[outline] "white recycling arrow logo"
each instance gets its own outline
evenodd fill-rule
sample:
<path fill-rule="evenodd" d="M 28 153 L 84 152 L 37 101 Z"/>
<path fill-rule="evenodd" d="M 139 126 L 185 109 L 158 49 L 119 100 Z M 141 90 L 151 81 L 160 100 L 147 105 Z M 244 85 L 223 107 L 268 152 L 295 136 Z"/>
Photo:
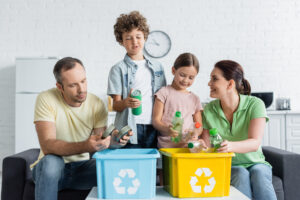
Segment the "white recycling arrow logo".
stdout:
<path fill-rule="evenodd" d="M 201 177 L 202 173 L 204 173 L 205 177 L 209 177 L 213 174 L 212 173 L 209 168 L 198 168 L 194 174 L 198 176 L 191 176 L 190 184 L 192 188 L 193 192 L 198 193 L 202 193 L 201 186 L 197 186 L 196 183 L 198 182 L 198 178 L 196 177 Z M 205 185 L 204 188 L 204 192 L 207 193 L 212 192 L 216 183 L 215 179 L 216 178 L 212 177 L 208 179 L 209 185 Z"/>
<path fill-rule="evenodd" d="M 114 178 L 114 179 L 113 183 L 115 191 L 119 194 L 124 194 L 126 193 L 126 189 L 125 187 L 121 187 L 120 184 L 122 183 L 122 179 L 127 175 L 128 175 L 128 177 L 133 179 L 136 175 L 135 171 L 132 169 L 121 169 L 118 174 L 118 177 Z M 127 192 L 130 195 L 132 195 L 136 193 L 140 185 L 140 181 L 136 178 L 137 179 L 132 180 L 132 183 L 133 187 L 128 187 Z"/>

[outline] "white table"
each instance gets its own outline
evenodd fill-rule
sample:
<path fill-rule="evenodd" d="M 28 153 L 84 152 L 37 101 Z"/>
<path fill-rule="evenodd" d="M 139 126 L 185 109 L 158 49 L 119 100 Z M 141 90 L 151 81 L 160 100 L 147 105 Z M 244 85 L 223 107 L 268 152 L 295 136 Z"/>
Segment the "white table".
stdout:
<path fill-rule="evenodd" d="M 230 186 L 230 195 L 225 197 L 218 197 L 200 198 L 183 198 L 185 199 L 192 200 L 196 199 L 207 200 L 250 200 L 247 197 L 235 188 L 232 186 Z M 156 191 L 156 197 L 153 199 L 151 200 L 164 200 L 177 199 L 177 200 L 180 198 L 176 198 L 172 196 L 167 192 L 164 190 L 162 186 L 157 186 Z M 87 200 L 99 200 L 97 197 L 97 189 L 95 186 L 90 192 L 86 199 Z M 108 200 L 110 199 L 105 199 Z"/>

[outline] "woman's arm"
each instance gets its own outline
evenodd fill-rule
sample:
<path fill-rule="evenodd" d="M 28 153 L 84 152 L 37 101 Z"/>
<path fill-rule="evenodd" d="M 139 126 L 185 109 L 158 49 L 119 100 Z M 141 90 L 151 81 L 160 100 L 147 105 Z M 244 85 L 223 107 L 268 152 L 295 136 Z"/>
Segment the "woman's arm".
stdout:
<path fill-rule="evenodd" d="M 266 120 L 265 118 L 255 118 L 250 121 L 250 123 L 248 131 L 248 139 L 241 141 L 229 142 L 231 141 L 225 141 L 222 143 L 222 147 L 218 149 L 218 152 L 227 152 L 244 153 L 253 152 L 257 151 L 261 143 L 263 136 Z"/>
<path fill-rule="evenodd" d="M 164 106 L 163 102 L 162 102 L 156 98 L 155 99 L 155 103 L 154 103 L 152 119 L 152 123 L 156 130 L 157 129 L 162 135 L 166 136 L 170 136 L 169 131 L 170 133 L 170 127 L 166 124 L 162 122 L 162 118 L 163 114 Z"/>

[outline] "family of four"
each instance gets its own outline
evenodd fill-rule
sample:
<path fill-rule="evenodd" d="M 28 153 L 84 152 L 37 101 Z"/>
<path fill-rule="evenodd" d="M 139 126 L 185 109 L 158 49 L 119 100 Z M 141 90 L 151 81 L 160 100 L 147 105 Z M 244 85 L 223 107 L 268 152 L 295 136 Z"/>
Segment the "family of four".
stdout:
<path fill-rule="evenodd" d="M 113 98 L 113 108 L 116 112 L 115 125 L 118 130 L 128 124 L 132 129 L 129 134 L 124 136 L 117 142 L 116 138 L 119 131 L 114 131 L 110 137 L 102 138 L 107 122 L 107 111 L 102 101 L 96 96 L 87 92 L 86 72 L 83 64 L 79 59 L 68 57 L 59 60 L 54 67 L 53 73 L 56 79 L 56 87 L 39 94 L 36 101 L 34 120 L 41 148 L 38 160 L 31 165 L 35 187 L 35 199 L 40 200 L 50 200 L 57 199 L 58 190 L 67 189 L 89 189 L 97 185 L 95 160 L 90 158 L 91 153 L 109 148 L 170 148 L 187 146 L 184 142 L 173 143 L 170 138 L 179 135 L 172 128 L 171 122 L 175 112 L 180 110 L 184 119 L 183 130 L 189 129 L 196 122 L 203 124 L 203 128 L 193 134 L 191 139 L 201 141 L 205 145 L 209 145 L 208 129 L 217 128 L 224 141 L 218 151 L 223 152 L 236 152 L 232 160 L 231 177 L 231 184 L 251 199 L 277 199 L 272 184 L 272 170 L 270 164 L 266 162 L 261 148 L 261 144 L 265 125 L 268 120 L 264 104 L 260 99 L 250 96 L 251 88 L 249 82 L 245 79 L 242 67 L 236 62 L 229 60 L 224 60 L 216 63 L 210 75 L 209 87 L 211 97 L 217 99 L 207 104 L 203 110 L 199 97 L 188 89 L 193 83 L 199 71 L 199 62 L 195 55 L 187 52 L 179 55 L 171 69 L 174 76 L 172 83 L 167 86 L 163 66 L 157 61 L 151 59 L 143 54 L 144 44 L 149 33 L 149 28 L 145 19 L 137 10 L 126 14 L 122 14 L 118 17 L 114 26 L 114 31 L 117 42 L 126 49 L 126 57 L 111 68 L 108 79 L 108 87 L 107 94 Z M 133 89 L 141 90 L 143 102 L 130 96 Z M 130 112 L 132 108 L 138 108 L 142 103 L 143 111 L 141 115 L 135 116 Z"/>

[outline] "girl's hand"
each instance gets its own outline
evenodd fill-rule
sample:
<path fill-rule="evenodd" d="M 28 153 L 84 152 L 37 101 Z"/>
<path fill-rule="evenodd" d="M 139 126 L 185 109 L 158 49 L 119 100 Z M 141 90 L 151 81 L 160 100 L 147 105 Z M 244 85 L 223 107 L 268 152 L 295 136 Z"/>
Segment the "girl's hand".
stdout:
<path fill-rule="evenodd" d="M 175 130 L 174 130 L 172 125 L 170 125 L 169 128 L 168 132 L 169 136 L 174 137 L 176 137 L 180 134 Z"/>
<path fill-rule="evenodd" d="M 197 133 L 193 133 L 195 134 L 191 134 L 190 140 L 195 141 L 197 141 L 199 138 Z M 199 141 L 200 141 L 200 140 L 199 139 Z"/>
<path fill-rule="evenodd" d="M 218 149 L 216 150 L 221 153 L 233 152 L 233 151 L 232 147 L 233 143 L 226 140 L 225 140 L 221 143 L 221 147 Z"/>

